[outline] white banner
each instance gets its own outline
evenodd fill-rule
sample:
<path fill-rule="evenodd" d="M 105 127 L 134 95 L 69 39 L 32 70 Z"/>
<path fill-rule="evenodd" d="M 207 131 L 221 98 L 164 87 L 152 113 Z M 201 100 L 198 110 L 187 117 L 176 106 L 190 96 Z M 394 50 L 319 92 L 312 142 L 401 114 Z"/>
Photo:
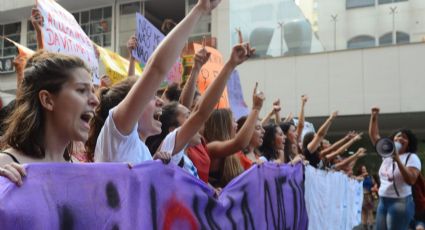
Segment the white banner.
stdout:
<path fill-rule="evenodd" d="M 44 19 L 43 28 L 44 49 L 53 52 L 63 53 L 65 54 L 77 56 L 83 59 L 90 68 L 92 72 L 92 79 L 94 84 L 99 84 L 98 68 L 98 63 L 92 43 L 88 36 L 87 36 L 73 16 L 65 9 L 53 0 L 37 0 L 37 6 L 41 13 Z"/>
<path fill-rule="evenodd" d="M 363 197 L 363 189 L 362 182 L 350 178 L 346 175 L 340 172 L 333 172 L 315 169 L 311 166 L 307 166 L 305 172 L 305 200 L 309 222 L 309 230 L 350 230 L 361 223 L 361 213 Z"/>

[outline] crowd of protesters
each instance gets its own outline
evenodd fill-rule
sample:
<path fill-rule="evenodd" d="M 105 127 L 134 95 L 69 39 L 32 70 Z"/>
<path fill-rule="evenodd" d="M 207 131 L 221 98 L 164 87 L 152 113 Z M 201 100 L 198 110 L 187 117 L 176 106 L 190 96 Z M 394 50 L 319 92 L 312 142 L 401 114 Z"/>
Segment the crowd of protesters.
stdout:
<path fill-rule="evenodd" d="M 305 123 L 304 112 L 309 97 L 301 95 L 301 106 L 296 124 L 291 115 L 283 119 L 280 115 L 281 109 L 280 100 L 274 101 L 271 111 L 261 120 L 260 115 L 265 99 L 264 93 L 257 90 L 258 83 L 252 91 L 252 104 L 248 115 L 236 121 L 230 109 L 215 109 L 233 70 L 252 56 L 255 51 L 248 43 L 241 43 L 233 47 L 230 57 L 217 77 L 202 95 L 196 89 L 197 77 L 202 66 L 208 61 L 210 54 L 205 48 L 195 54 L 192 72 L 184 85 L 171 85 L 159 96 L 160 85 L 178 57 L 195 25 L 202 15 L 207 14 L 219 4 L 219 0 L 199 0 L 197 4 L 183 20 L 174 27 L 154 52 L 147 63 L 141 76 L 133 78 L 135 61 L 131 54 L 138 44 L 133 35 L 127 45 L 130 55 L 129 78 L 112 86 L 107 76 L 102 77 L 102 83 L 99 87 L 92 84 L 90 71 L 80 58 L 44 51 L 41 32 L 42 20 L 41 13 L 33 8 L 31 20 L 37 33 L 38 51 L 26 61 L 15 60 L 18 85 L 16 99 L 1 109 L 0 137 L 0 175 L 8 178 L 18 185 L 22 184 L 26 172 L 22 164 L 40 162 L 124 162 L 132 165 L 156 159 L 179 166 L 215 189 L 217 193 L 233 179 L 254 165 L 269 162 L 280 164 L 308 164 L 318 169 L 340 171 L 356 179 L 363 180 L 364 188 L 362 223 L 365 229 L 369 229 L 373 221 L 374 201 L 379 198 L 376 223 L 378 229 L 406 229 L 414 214 L 414 207 L 411 189 L 421 169 L 421 163 L 416 154 L 418 141 L 410 130 L 399 130 L 392 136 L 398 149 L 393 157 L 384 159 L 377 179 L 369 175 L 365 166 L 360 166 L 357 174 L 352 171 L 357 160 L 366 155 L 366 149 L 360 148 L 349 157 L 342 157 L 349 147 L 362 138 L 362 133 L 351 131 L 334 143 L 330 143 L 326 138 L 329 129 L 339 114 L 335 110 L 315 132 L 303 133 Z M 373 108 L 372 112 L 369 135 L 373 144 L 379 139 L 378 120 L 379 108 Z M 422 226 L 418 219 L 418 230 Z"/>

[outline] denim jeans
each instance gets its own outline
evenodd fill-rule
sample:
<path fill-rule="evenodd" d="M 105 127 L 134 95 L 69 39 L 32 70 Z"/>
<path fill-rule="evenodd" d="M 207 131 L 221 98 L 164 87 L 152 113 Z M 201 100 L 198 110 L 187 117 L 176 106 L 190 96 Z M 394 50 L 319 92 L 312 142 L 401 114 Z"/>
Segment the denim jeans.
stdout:
<path fill-rule="evenodd" d="M 376 230 L 407 230 L 410 223 L 414 216 L 414 204 L 413 200 L 412 195 L 410 195 L 404 198 L 394 198 L 380 197 L 377 209 L 376 220 Z"/>

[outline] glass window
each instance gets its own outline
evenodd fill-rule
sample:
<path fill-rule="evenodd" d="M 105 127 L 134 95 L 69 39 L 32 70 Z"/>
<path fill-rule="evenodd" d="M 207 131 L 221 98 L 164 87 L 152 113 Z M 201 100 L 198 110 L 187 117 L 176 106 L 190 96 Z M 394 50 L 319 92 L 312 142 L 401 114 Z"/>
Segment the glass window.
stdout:
<path fill-rule="evenodd" d="M 94 9 L 90 10 L 90 20 L 93 21 L 97 21 L 101 19 L 102 19 L 103 15 L 103 13 L 102 15 L 103 9 L 101 8 L 97 9 Z"/>
<path fill-rule="evenodd" d="M 112 6 L 106 7 L 101 8 L 93 9 L 79 13 L 73 13 L 74 17 L 79 17 L 81 21 L 80 20 L 80 25 L 84 32 L 96 43 L 101 46 L 111 46 L 111 39 L 112 17 Z"/>
<path fill-rule="evenodd" d="M 139 11 L 140 11 L 141 7 L 140 2 L 131 2 L 133 3 L 129 3 L 120 5 L 120 15 L 133 14 Z"/>
<path fill-rule="evenodd" d="M 103 8 L 103 18 L 111 18 L 112 16 L 112 7 L 107 7 Z"/>
<path fill-rule="evenodd" d="M 380 37 L 379 40 L 379 44 L 380 46 L 389 45 L 393 44 L 393 36 L 392 32 L 388 32 Z M 396 44 L 400 44 L 409 43 L 410 41 L 410 35 L 404 32 L 401 32 L 397 31 L 396 34 Z"/>
<path fill-rule="evenodd" d="M 420 15 L 425 15 L 425 8 L 408 0 L 293 0 L 268 0 L 264 1 L 254 0 L 229 0 L 228 12 L 229 22 L 226 41 L 231 48 L 238 42 L 238 34 L 235 29 L 239 28 L 245 41 L 257 48 L 256 57 L 273 57 L 290 56 L 331 51 L 352 48 L 364 48 L 395 43 L 399 44 L 425 41 L 425 22 Z M 392 40 L 391 34 L 386 34 L 391 28 L 393 19 L 397 29 L 404 31 L 396 34 L 396 42 Z M 206 31 L 209 25 L 200 20 L 199 24 L 203 30 L 195 30 L 195 37 Z M 378 5 L 378 4 L 394 3 L 397 7 L 394 19 L 389 5 Z M 186 0 L 186 4 L 196 2 L 192 0 Z M 401 7 L 407 3 L 409 7 Z"/>
<path fill-rule="evenodd" d="M 6 37 L 10 39 L 19 43 L 20 43 L 21 23 L 20 22 L 16 23 L 13 23 L 0 26 L 1 30 L 1 34 Z M 1 53 L 0 51 L 1 56 L 5 57 L 8 56 L 14 56 L 17 54 L 17 50 L 13 43 L 9 42 L 6 40 L 0 39 L 3 40 L 0 45 Z"/>
<path fill-rule="evenodd" d="M 393 3 L 400 2 L 409 1 L 407 0 L 378 0 L 378 3 L 380 4 L 384 4 Z"/>
<path fill-rule="evenodd" d="M 379 38 L 379 44 L 380 46 L 387 45 L 391 45 L 392 43 L 392 33 L 390 32 L 391 33 L 387 33 L 383 35 Z"/>
<path fill-rule="evenodd" d="M 80 23 L 80 13 L 72 13 L 72 14 L 77 22 Z"/>
<path fill-rule="evenodd" d="M 347 42 L 347 47 L 348 49 L 365 48 L 374 47 L 375 45 L 375 38 L 371 36 L 365 35 L 360 35 L 362 36 L 358 36 L 351 39 Z"/>
<path fill-rule="evenodd" d="M 30 20 L 28 21 L 27 22 L 27 41 L 26 46 L 31 49 L 34 50 L 38 49 L 37 48 L 37 45 L 36 34 L 35 30 Z"/>
<path fill-rule="evenodd" d="M 21 24 L 19 23 L 11 23 L 13 24 L 8 24 L 4 25 L 4 34 L 5 36 L 11 34 L 19 34 L 21 29 Z"/>
<path fill-rule="evenodd" d="M 374 6 L 375 4 L 375 0 L 347 0 L 346 3 L 346 7 L 347 9 L 352 8 L 363 7 Z"/>
<path fill-rule="evenodd" d="M 402 32 L 396 32 L 396 43 L 398 44 L 402 44 L 409 43 L 410 41 L 410 35 L 406 33 Z"/>
<path fill-rule="evenodd" d="M 81 22 L 80 22 L 81 24 L 88 23 L 89 21 L 89 11 L 85 11 L 81 13 Z"/>

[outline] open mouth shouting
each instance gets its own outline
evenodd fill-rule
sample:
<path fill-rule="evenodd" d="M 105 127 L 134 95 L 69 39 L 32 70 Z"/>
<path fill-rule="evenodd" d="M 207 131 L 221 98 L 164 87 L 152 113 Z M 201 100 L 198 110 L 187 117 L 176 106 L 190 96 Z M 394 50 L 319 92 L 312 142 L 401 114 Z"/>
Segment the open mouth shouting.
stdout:
<path fill-rule="evenodd" d="M 80 117 L 80 118 L 83 122 L 84 127 L 88 129 L 90 128 L 89 121 L 90 123 L 90 121 L 94 116 L 94 111 L 85 111 Z"/>

